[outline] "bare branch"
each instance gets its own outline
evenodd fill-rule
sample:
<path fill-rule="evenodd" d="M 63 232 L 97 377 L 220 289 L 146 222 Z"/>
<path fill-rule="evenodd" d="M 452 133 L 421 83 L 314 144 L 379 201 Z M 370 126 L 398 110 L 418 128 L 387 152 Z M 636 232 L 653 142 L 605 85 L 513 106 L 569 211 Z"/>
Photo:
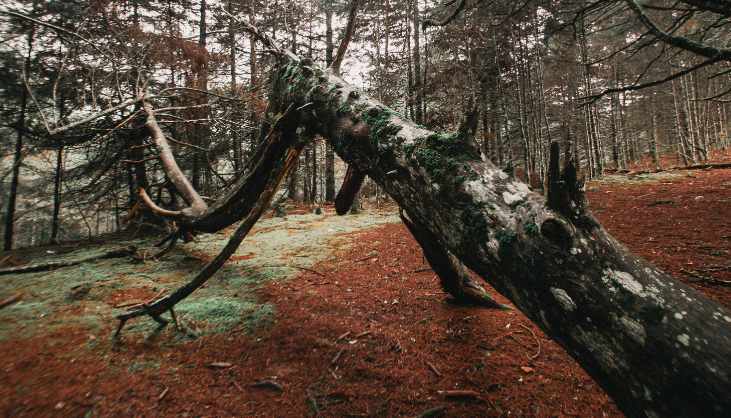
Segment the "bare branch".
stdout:
<path fill-rule="evenodd" d="M 467 0 L 460 0 L 459 2 L 452 12 L 444 18 L 440 20 L 432 19 L 428 18 L 423 21 L 422 25 L 422 29 L 425 29 L 431 26 L 444 26 L 448 24 L 455 19 L 460 12 L 466 7 Z"/>
<path fill-rule="evenodd" d="M 699 9 L 704 11 L 708 11 L 726 16 L 727 17 L 731 17 L 731 1 L 727 0 L 679 0 L 685 3 L 691 5 Z"/>
<path fill-rule="evenodd" d="M 717 61 L 721 60 L 726 61 L 731 61 L 731 49 L 721 49 L 712 47 L 692 40 L 685 37 L 673 36 L 657 27 L 645 13 L 641 5 L 635 0 L 625 0 L 630 9 L 635 13 L 642 24 L 656 37 L 662 41 L 674 46 Z"/>
<path fill-rule="evenodd" d="M 151 199 L 147 193 L 144 188 L 140 188 L 138 192 L 141 199 L 150 210 L 154 213 L 160 216 L 168 218 L 177 218 L 183 216 L 182 211 L 173 211 L 165 209 L 160 207 Z"/>
<path fill-rule="evenodd" d="M 68 130 L 72 129 L 90 122 L 102 117 L 131 106 L 141 101 L 141 98 L 135 97 L 124 101 L 115 106 L 108 108 L 105 110 L 94 114 L 88 117 L 66 125 L 48 131 L 50 135 L 55 135 Z M 145 98 L 149 100 L 158 96 L 150 96 Z"/>
<path fill-rule="evenodd" d="M 164 134 L 158 124 L 152 106 L 148 101 L 143 101 L 143 108 L 147 114 L 146 127 L 149 131 L 150 135 L 158 150 L 165 173 L 177 190 L 190 206 L 182 210 L 181 213 L 186 216 L 197 217 L 205 213 L 208 207 L 179 167 L 172 152 L 172 150 Z"/>
<path fill-rule="evenodd" d="M 627 86 L 607 89 L 597 94 L 580 98 L 584 103 L 582 104 L 589 104 L 595 102 L 606 95 L 619 92 L 634 91 L 656 86 L 683 76 L 708 65 L 718 62 L 718 59 L 710 59 L 672 74 L 662 79 L 657 80 L 641 84 L 635 84 Z"/>

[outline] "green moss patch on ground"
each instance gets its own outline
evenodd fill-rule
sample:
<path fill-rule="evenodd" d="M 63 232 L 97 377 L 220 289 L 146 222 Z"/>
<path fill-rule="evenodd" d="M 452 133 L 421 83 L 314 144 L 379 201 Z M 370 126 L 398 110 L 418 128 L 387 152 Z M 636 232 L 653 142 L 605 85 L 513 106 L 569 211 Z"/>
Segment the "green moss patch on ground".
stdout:
<path fill-rule="evenodd" d="M 117 323 L 113 316 L 126 310 L 133 304 L 145 302 L 159 295 L 166 294 L 186 282 L 205 265 L 206 260 L 215 256 L 229 239 L 226 232 L 199 236 L 196 242 L 181 245 L 160 261 L 149 260 L 141 262 L 127 258 L 99 260 L 52 271 L 5 276 L 0 283 L 0 297 L 21 292 L 23 296 L 21 301 L 0 311 L 0 340 L 33 336 L 52 332 L 67 326 L 76 326 L 88 330 L 92 339 L 108 339 Z M 270 280 L 285 280 L 298 275 L 302 270 L 330 257 L 334 249 L 349 245 L 340 235 L 385 223 L 399 222 L 394 214 L 385 215 L 369 213 L 339 217 L 328 212 L 324 215 L 307 214 L 261 220 L 231 259 L 208 283 L 176 307 L 176 313 L 187 334 L 179 333 L 171 338 L 171 342 L 182 341 L 191 335 L 211 334 L 240 329 L 247 332 L 265 329 L 277 319 L 274 305 L 258 302 L 256 291 Z M 135 245 L 141 252 L 154 253 L 156 237 L 145 240 L 116 240 L 110 243 L 83 244 L 59 254 L 50 247 L 41 251 L 24 250 L 32 257 L 33 263 L 81 259 L 127 245 Z M 147 317 L 130 322 L 125 329 L 124 336 L 147 337 L 155 332 L 158 325 Z"/>

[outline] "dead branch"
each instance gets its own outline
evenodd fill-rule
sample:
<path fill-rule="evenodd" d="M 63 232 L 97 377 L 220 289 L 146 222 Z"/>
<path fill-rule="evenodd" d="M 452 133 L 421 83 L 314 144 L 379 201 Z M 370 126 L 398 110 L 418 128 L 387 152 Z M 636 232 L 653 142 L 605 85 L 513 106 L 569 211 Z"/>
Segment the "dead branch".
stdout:
<path fill-rule="evenodd" d="M 537 351 L 534 355 L 530 355 L 528 359 L 533 360 L 535 359 L 540 355 L 541 351 L 541 346 L 540 341 L 534 332 L 527 326 L 523 324 L 520 324 L 520 326 L 529 332 L 532 336 L 537 345 Z"/>
<path fill-rule="evenodd" d="M 266 187 L 258 198 L 257 202 L 218 255 L 212 260 L 189 282 L 179 288 L 169 295 L 158 300 L 153 303 L 117 316 L 119 324 L 114 336 L 118 337 L 127 321 L 134 318 L 147 315 L 164 327 L 168 323 L 160 316 L 165 312 L 170 310 L 177 304 L 199 288 L 220 269 L 237 249 L 261 215 L 267 208 L 281 181 L 297 160 L 303 145 L 298 143 L 295 148 L 291 148 L 280 167 L 277 171 L 270 174 Z"/>
<path fill-rule="evenodd" d="M 278 383 L 272 380 L 261 380 L 250 385 L 251 387 L 256 388 L 261 388 L 274 390 L 279 392 L 283 392 L 284 390 L 282 386 Z"/>
<path fill-rule="evenodd" d="M 345 351 L 345 349 L 340 349 L 332 359 L 331 361 L 331 365 L 336 365 L 336 364 L 341 357 Z"/>
<path fill-rule="evenodd" d="M 139 188 L 138 194 L 145 205 L 154 213 L 160 216 L 170 218 L 177 218 L 183 216 L 182 211 L 174 211 L 165 209 L 159 206 L 151 199 L 147 193 L 144 188 Z"/>
<path fill-rule="evenodd" d="M 160 159 L 164 170 L 168 178 L 177 190 L 190 206 L 180 211 L 182 215 L 193 218 L 203 215 L 207 211 L 208 207 L 179 167 L 176 161 L 171 148 L 155 117 L 155 113 L 150 102 L 145 100 L 142 105 L 147 115 L 145 126 L 148 130 L 153 141 L 158 150 Z M 165 211 L 156 212 L 162 215 Z M 148 198 L 145 203 L 150 201 Z"/>
<path fill-rule="evenodd" d="M 22 293 L 18 293 L 14 295 L 1 301 L 0 302 L 0 309 L 2 309 L 15 303 L 21 300 L 23 295 Z"/>
<path fill-rule="evenodd" d="M 436 406 L 438 407 L 431 408 L 417 415 L 417 418 L 431 418 L 440 417 L 444 415 L 447 408 L 446 406 Z"/>
<path fill-rule="evenodd" d="M 443 19 L 439 20 L 428 18 L 423 21 L 422 25 L 422 29 L 425 29 L 431 26 L 444 26 L 448 24 L 456 18 L 459 13 L 463 10 L 467 2 L 466 0 L 459 0 L 456 7 L 446 16 Z"/>
<path fill-rule="evenodd" d="M 707 284 L 731 287 L 731 281 L 719 279 L 702 275 L 694 271 L 682 269 L 680 271 L 693 278 L 692 281 L 696 282 L 707 283 Z"/>
<path fill-rule="evenodd" d="M 444 390 L 442 391 L 438 391 L 438 393 L 446 398 L 456 399 L 457 398 L 463 398 L 480 399 L 480 395 L 478 392 L 471 390 Z"/>
<path fill-rule="evenodd" d="M 646 15 L 641 4 L 636 0 L 625 0 L 628 6 L 635 14 L 642 24 L 658 39 L 666 43 L 674 46 L 697 54 L 713 60 L 731 61 L 731 49 L 715 48 L 695 41 L 686 37 L 676 36 L 670 34 L 657 27 L 653 21 Z"/>
<path fill-rule="evenodd" d="M 442 375 L 435 365 L 428 361 L 425 361 L 429 369 L 438 377 L 442 377 Z"/>
<path fill-rule="evenodd" d="M 678 166 L 670 167 L 665 169 L 649 170 L 640 170 L 628 172 L 624 173 L 628 176 L 631 177 L 644 174 L 649 174 L 672 171 L 691 170 L 702 170 L 723 169 L 727 169 L 731 168 L 731 163 L 727 162 L 721 162 L 719 163 L 708 163 L 696 164 L 685 166 Z"/>
<path fill-rule="evenodd" d="M 0 276 L 5 275 L 20 274 L 53 270 L 64 267 L 68 267 L 96 260 L 116 258 L 120 258 L 134 255 L 136 252 L 136 248 L 132 246 L 124 248 L 112 250 L 101 254 L 76 260 L 58 261 L 40 264 L 26 265 L 24 266 L 0 269 Z"/>

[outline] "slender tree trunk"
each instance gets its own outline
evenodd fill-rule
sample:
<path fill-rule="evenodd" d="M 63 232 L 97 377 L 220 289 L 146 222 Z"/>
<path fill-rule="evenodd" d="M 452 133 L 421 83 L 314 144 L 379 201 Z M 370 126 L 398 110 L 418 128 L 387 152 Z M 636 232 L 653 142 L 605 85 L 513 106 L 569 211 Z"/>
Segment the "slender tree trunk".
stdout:
<path fill-rule="evenodd" d="M 657 170 L 661 169 L 658 151 L 659 127 L 657 110 L 656 109 L 656 99 L 653 91 L 650 101 L 651 101 L 650 112 L 651 110 L 651 129 L 649 133 L 650 141 L 650 151 L 654 167 Z"/>
<path fill-rule="evenodd" d="M 423 100 L 422 77 L 420 51 L 420 16 L 418 0 L 411 0 L 413 28 L 413 40 L 414 44 L 413 53 L 413 65 L 414 69 L 413 86 L 415 95 L 414 112 L 414 120 L 421 125 L 424 122 L 423 117 Z"/>
<path fill-rule="evenodd" d="M 61 205 L 61 185 L 63 173 L 63 157 L 64 149 L 63 145 L 59 145 L 57 152 L 56 164 L 54 180 L 54 202 L 52 220 L 52 226 L 50 242 L 55 245 L 58 241 L 58 236 L 60 220 L 59 217 Z"/>
<path fill-rule="evenodd" d="M 16 122 L 16 138 L 10 188 L 5 216 L 4 243 L 3 247 L 6 252 L 13 248 L 14 230 L 14 222 L 16 207 L 20 174 L 20 169 L 23 157 L 22 153 L 23 147 L 23 143 L 26 127 L 26 117 L 28 97 L 28 90 L 23 86 L 21 95 L 20 110 L 18 118 Z M 27 46 L 28 50 L 24 63 L 24 74 L 30 75 L 31 60 L 34 38 L 34 31 L 32 28 L 27 37 Z"/>
<path fill-rule="evenodd" d="M 335 156 L 334 151 L 330 143 L 328 141 L 325 146 L 326 147 L 325 176 L 325 202 L 333 202 L 335 198 Z M 333 40 L 332 15 L 332 4 L 328 3 L 325 7 L 326 21 L 326 64 L 328 68 L 332 64 L 334 47 Z"/>
<path fill-rule="evenodd" d="M 317 151 L 318 145 L 316 141 L 312 141 L 312 155 L 311 153 L 312 160 L 312 178 L 311 183 L 312 187 L 311 194 L 311 203 L 317 203 L 319 199 L 318 198 L 318 170 Z"/>
<path fill-rule="evenodd" d="M 234 17 L 235 12 L 233 7 L 234 1 L 228 0 L 227 6 L 228 12 L 231 16 L 228 22 L 229 61 L 229 67 L 231 88 L 231 95 L 234 97 L 238 96 L 236 61 L 236 38 L 235 21 Z M 243 168 L 243 147 L 241 135 L 234 127 L 230 131 L 233 138 L 232 145 L 234 157 L 234 169 L 238 174 Z"/>

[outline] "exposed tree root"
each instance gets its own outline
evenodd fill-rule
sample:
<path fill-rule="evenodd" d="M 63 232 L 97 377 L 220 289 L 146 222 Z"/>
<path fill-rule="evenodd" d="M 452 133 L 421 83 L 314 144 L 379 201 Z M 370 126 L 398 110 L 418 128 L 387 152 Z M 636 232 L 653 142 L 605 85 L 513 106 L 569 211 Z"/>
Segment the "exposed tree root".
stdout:
<path fill-rule="evenodd" d="M 120 258 L 134 255 L 136 252 L 136 247 L 127 247 L 125 248 L 117 249 L 97 255 L 76 260 L 49 262 L 50 263 L 28 265 L 3 269 L 0 269 L 0 276 L 4 275 L 19 274 L 54 270 L 60 268 L 73 266 L 92 261 L 103 259 Z"/>

